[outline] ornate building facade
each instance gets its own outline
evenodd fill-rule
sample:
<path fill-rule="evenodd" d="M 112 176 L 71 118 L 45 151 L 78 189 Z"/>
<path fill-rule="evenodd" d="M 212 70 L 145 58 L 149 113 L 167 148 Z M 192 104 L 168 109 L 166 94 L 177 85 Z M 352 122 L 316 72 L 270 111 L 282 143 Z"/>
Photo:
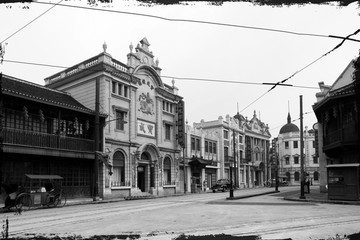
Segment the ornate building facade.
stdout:
<path fill-rule="evenodd" d="M 199 129 L 209 134 L 213 134 L 218 137 L 216 149 L 218 157 L 216 172 L 213 169 L 212 175 L 213 177 L 211 183 L 214 183 L 215 179 L 230 179 L 230 174 L 236 187 L 244 183 L 239 181 L 239 177 L 241 174 L 240 160 L 242 159 L 244 152 L 243 150 L 244 146 L 243 140 L 244 138 L 244 130 L 240 126 L 238 120 L 228 115 L 224 118 L 220 116 L 217 120 L 211 121 L 205 121 L 203 120 L 199 123 L 194 123 L 194 128 Z M 209 187 L 211 187 L 210 183 L 208 182 Z M 232 171 L 231 175 L 230 171 Z"/>
<path fill-rule="evenodd" d="M 113 173 L 110 177 L 106 169 L 101 168 L 99 174 L 99 195 L 104 198 L 139 195 L 171 195 L 180 191 L 179 177 L 180 167 L 179 169 L 180 150 L 177 139 L 178 125 L 182 124 L 178 117 L 178 104 L 182 103 L 182 98 L 177 93 L 177 87 L 164 84 L 160 76 L 161 70 L 159 66 L 159 61 L 154 59 L 154 54 L 150 51 L 148 39 L 144 38 L 134 49 L 130 44 L 130 52 L 127 56 L 127 64 L 118 61 L 106 52 L 107 47 L 104 43 L 103 52 L 70 68 L 45 79 L 47 87 L 58 89 L 69 93 L 80 102 L 89 108 L 107 114 L 106 124 L 103 137 L 104 152 L 109 155 L 113 166 Z"/>
<path fill-rule="evenodd" d="M 260 186 L 264 186 L 266 179 L 270 176 L 269 151 L 269 143 L 270 135 L 268 126 L 258 119 L 255 113 L 250 121 L 238 113 L 234 117 L 226 116 L 225 119 L 221 117 L 214 121 L 202 121 L 199 123 L 194 123 L 194 128 L 200 129 L 205 132 L 215 134 L 218 138 L 218 161 L 216 164 L 216 174 L 214 170 L 212 176 L 218 179 L 225 178 L 229 179 L 232 177 L 235 186 L 239 188 L 248 188 Z"/>
<path fill-rule="evenodd" d="M 290 114 L 289 112 L 287 119 L 287 123 L 280 129 L 279 134 L 277 139 L 278 153 L 278 160 L 279 176 L 286 177 L 290 185 L 297 185 L 301 183 L 301 171 L 300 142 L 300 132 L 299 127 L 292 123 Z M 309 174 L 310 179 L 312 184 L 319 184 L 320 177 L 318 156 L 316 155 L 315 140 L 315 131 L 312 129 L 308 130 L 306 126 L 303 135 L 304 149 L 303 153 L 304 159 L 304 172 Z"/>
<path fill-rule="evenodd" d="M 240 119 L 239 124 L 245 129 L 245 153 L 244 160 L 242 161 L 244 172 L 244 180 L 245 186 L 249 187 L 253 187 L 264 186 L 265 182 L 269 180 L 271 176 L 271 166 L 269 158 L 270 140 L 271 136 L 268 125 L 261 121 L 258 117 L 255 111 L 254 112 L 253 117 L 249 120 L 238 114 L 235 116 Z"/>
<path fill-rule="evenodd" d="M 185 168 L 182 168 L 181 175 L 182 175 L 181 179 L 186 179 L 183 183 L 185 187 L 184 192 L 196 192 L 205 191 L 215 184 L 220 175 L 221 160 L 219 147 L 220 143 L 220 137 L 218 132 L 206 131 L 203 128 L 197 127 L 195 123 L 194 126 L 186 125 L 186 145 L 182 157 L 185 164 Z"/>

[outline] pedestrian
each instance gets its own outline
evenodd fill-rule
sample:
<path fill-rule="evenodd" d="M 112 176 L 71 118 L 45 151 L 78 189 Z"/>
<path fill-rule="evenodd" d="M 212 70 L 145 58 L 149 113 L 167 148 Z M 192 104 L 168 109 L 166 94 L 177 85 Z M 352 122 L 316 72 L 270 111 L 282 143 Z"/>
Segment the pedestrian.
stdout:
<path fill-rule="evenodd" d="M 309 195 L 310 191 L 310 180 L 309 173 L 307 173 L 306 176 L 305 180 L 305 184 L 307 187 L 307 192 Z"/>

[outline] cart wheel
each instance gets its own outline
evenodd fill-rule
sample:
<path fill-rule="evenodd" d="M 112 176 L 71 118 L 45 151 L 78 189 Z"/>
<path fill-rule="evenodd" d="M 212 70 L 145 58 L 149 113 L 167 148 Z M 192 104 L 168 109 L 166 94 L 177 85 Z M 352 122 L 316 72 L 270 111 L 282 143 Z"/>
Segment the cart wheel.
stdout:
<path fill-rule="evenodd" d="M 61 207 L 65 205 L 66 203 L 66 196 L 64 192 L 62 190 L 60 193 L 54 194 L 49 194 L 46 199 L 46 205 L 49 207 L 57 207 L 57 206 Z"/>
<path fill-rule="evenodd" d="M 65 192 L 61 190 L 60 194 L 59 194 L 56 196 L 57 200 L 57 206 L 61 207 L 65 206 L 65 205 L 67 201 L 67 197 Z"/>
<path fill-rule="evenodd" d="M 32 205 L 32 202 L 30 194 L 26 193 L 23 193 L 18 196 L 17 195 L 15 207 L 19 212 L 24 211 L 25 211 L 29 210 Z"/>
<path fill-rule="evenodd" d="M 49 207 L 56 207 L 58 204 L 57 195 L 53 194 L 48 194 L 46 197 L 46 205 Z"/>

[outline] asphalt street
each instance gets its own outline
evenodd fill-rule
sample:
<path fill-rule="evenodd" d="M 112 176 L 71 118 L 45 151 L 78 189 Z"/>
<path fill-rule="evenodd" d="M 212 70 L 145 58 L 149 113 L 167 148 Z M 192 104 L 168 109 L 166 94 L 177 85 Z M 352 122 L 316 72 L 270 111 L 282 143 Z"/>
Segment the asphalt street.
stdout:
<path fill-rule="evenodd" d="M 291 239 L 296 240 L 313 239 L 329 239 L 338 235 L 342 236 L 360 232 L 360 216 L 359 205 L 347 205 L 305 202 L 297 202 L 284 200 L 284 193 L 293 193 L 297 189 L 289 187 L 280 189 L 280 193 L 275 193 L 240 199 L 228 200 L 229 192 L 195 194 L 172 197 L 126 201 L 117 201 L 100 204 L 86 204 L 67 206 L 60 208 L 43 208 L 24 212 L 20 215 L 10 212 L 0 214 L 2 220 L 9 218 L 9 237 L 52 236 L 75 236 L 90 237 L 96 235 L 137 235 L 139 239 L 160 240 L 174 239 L 184 234 L 189 235 L 202 236 L 212 234 L 227 234 L 233 236 L 258 236 L 262 239 Z M 239 193 L 235 191 L 235 196 Z"/>

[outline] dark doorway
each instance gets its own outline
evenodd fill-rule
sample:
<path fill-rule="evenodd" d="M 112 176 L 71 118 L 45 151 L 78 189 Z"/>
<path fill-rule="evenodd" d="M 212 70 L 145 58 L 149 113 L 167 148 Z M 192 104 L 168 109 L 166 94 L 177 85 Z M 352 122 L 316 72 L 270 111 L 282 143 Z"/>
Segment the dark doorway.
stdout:
<path fill-rule="evenodd" d="M 145 166 L 139 166 L 137 170 L 138 170 L 138 176 L 137 180 L 138 188 L 143 192 L 145 192 Z"/>

